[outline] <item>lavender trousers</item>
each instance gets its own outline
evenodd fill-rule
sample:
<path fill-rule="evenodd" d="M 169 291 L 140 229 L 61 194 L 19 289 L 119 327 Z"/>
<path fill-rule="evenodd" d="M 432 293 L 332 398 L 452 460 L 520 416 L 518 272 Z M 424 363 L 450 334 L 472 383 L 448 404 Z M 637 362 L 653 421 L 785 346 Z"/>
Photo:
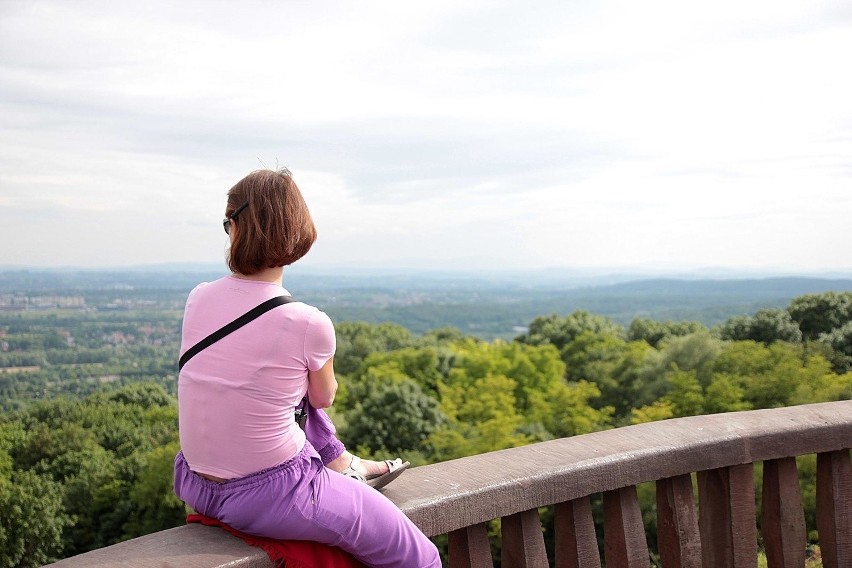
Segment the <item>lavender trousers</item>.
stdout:
<path fill-rule="evenodd" d="M 181 452 L 176 455 L 174 467 L 174 487 L 176 495 L 197 512 L 216 519 L 246 533 L 278 539 L 315 541 L 342 548 L 368 567 L 438 568 L 442 565 L 435 545 L 385 496 L 365 484 L 327 469 L 324 465 L 344 452 L 344 445 L 336 439 L 334 426 L 324 411 L 308 407 L 308 417 L 305 426 L 307 441 L 301 452 L 283 464 L 240 478 L 221 483 L 210 481 L 191 471 Z"/>

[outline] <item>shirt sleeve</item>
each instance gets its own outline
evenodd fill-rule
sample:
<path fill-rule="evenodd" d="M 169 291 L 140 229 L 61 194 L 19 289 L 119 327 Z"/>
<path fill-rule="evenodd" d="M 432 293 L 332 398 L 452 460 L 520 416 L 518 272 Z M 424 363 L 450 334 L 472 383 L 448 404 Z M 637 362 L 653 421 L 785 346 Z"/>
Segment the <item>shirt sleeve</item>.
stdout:
<path fill-rule="evenodd" d="M 307 366 L 310 371 L 316 371 L 322 368 L 330 358 L 334 355 L 336 347 L 336 339 L 333 325 L 329 317 L 323 311 L 317 311 L 308 321 L 305 336 L 305 357 L 307 362 Z"/>

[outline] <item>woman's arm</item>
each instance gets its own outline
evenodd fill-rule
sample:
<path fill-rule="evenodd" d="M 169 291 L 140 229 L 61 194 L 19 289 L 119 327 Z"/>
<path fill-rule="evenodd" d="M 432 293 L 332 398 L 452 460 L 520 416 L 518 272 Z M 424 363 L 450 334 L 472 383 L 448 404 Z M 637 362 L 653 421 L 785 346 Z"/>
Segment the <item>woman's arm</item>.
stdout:
<path fill-rule="evenodd" d="M 327 408 L 331 406 L 334 400 L 338 385 L 334 372 L 333 365 L 333 356 L 318 370 L 308 372 L 308 398 L 311 405 L 315 408 Z"/>

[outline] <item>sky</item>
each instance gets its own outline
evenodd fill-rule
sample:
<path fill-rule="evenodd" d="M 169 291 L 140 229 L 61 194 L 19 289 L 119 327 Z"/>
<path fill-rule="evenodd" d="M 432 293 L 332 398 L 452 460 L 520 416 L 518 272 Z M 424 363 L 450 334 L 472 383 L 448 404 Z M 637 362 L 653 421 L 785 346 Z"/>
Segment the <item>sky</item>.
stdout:
<path fill-rule="evenodd" d="M 180 1 L 0 0 L 0 266 L 114 267 L 166 263 L 223 263 L 227 239 L 221 227 L 226 191 L 247 173 L 260 168 L 289 167 L 307 201 L 319 231 L 318 242 L 300 264 L 306 267 L 413 268 L 461 270 L 623 267 L 688 270 L 716 267 L 797 272 L 852 269 L 852 72 L 852 4 L 846 0 L 588 1 L 433 1 L 428 2 Z"/>

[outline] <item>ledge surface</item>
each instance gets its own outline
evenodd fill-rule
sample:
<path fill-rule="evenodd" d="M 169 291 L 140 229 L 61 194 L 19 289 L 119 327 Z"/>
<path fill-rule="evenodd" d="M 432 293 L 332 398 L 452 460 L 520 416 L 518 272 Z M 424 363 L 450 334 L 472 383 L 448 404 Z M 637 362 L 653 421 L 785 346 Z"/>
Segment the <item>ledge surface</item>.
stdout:
<path fill-rule="evenodd" d="M 680 418 L 592 433 L 412 468 L 383 492 L 430 537 L 542 506 L 559 503 L 601 492 L 688 473 L 767 460 L 848 449 L 852 446 L 852 400 L 781 408 Z M 70 558 L 49 565 L 59 568 L 108 567 L 151 568 L 273 568 L 265 553 L 218 528 L 193 524 L 163 531 Z"/>
<path fill-rule="evenodd" d="M 190 524 L 137 538 L 56 562 L 48 566 L 59 568 L 253 568 L 275 568 L 266 553 L 219 528 Z"/>

